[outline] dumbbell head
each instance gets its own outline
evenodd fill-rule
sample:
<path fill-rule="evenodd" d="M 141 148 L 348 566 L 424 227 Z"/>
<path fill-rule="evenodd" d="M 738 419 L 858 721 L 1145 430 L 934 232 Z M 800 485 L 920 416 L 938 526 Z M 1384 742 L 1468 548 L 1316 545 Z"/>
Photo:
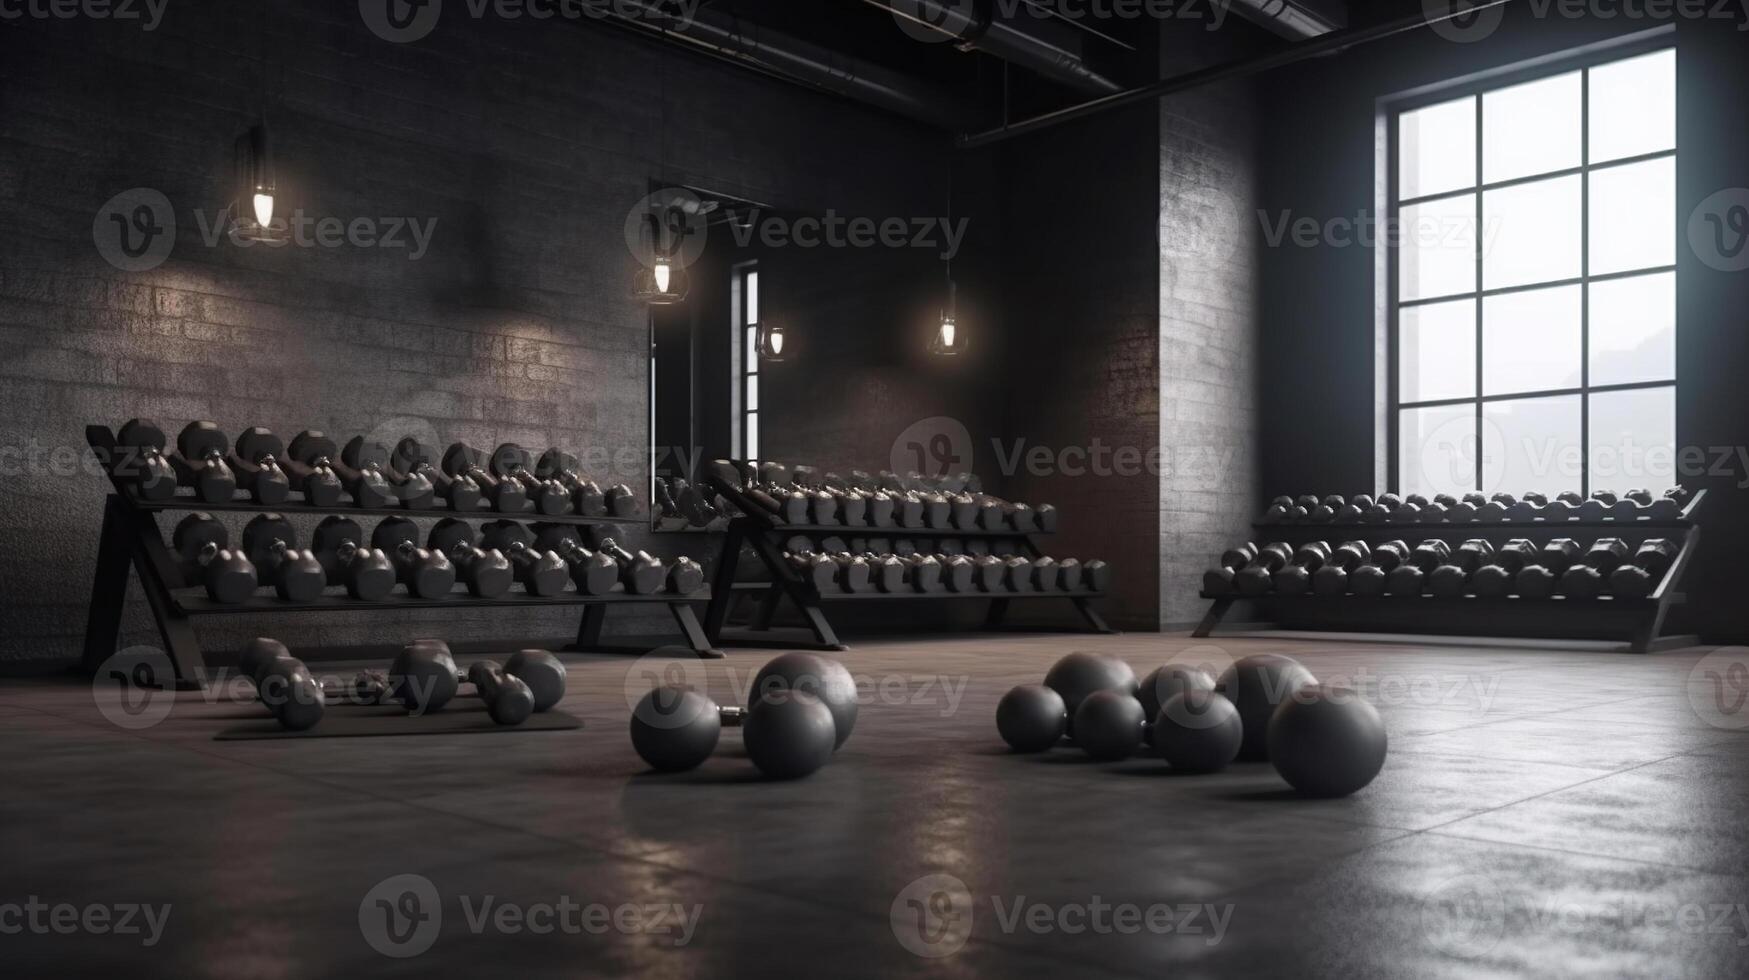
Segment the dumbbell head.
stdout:
<path fill-rule="evenodd" d="M 1421 594 L 1425 586 L 1426 574 L 1414 564 L 1405 563 L 1398 566 L 1388 573 L 1385 592 L 1394 596 L 1411 596 Z"/>
<path fill-rule="evenodd" d="M 580 468 L 575 457 L 554 447 L 550 447 L 540 456 L 535 465 L 535 474 L 540 479 L 557 479 L 563 474 L 577 474 Z"/>
<path fill-rule="evenodd" d="M 477 453 L 462 442 L 455 442 L 448 447 L 441 459 L 440 468 L 445 474 L 453 477 L 477 468 L 481 461 Z"/>
<path fill-rule="evenodd" d="M 1509 594 L 1514 584 L 1514 573 L 1504 566 L 1497 564 L 1485 564 L 1477 569 L 1470 577 L 1470 586 L 1477 596 L 1497 597 Z"/>
<path fill-rule="evenodd" d="M 200 559 L 203 553 L 209 554 L 228 547 L 228 530 L 210 514 L 203 512 L 194 512 L 180 520 L 173 531 L 172 542 L 173 548 L 184 561 L 191 563 Z"/>
<path fill-rule="evenodd" d="M 292 731 L 305 731 L 318 724 L 325 712 L 325 700 L 321 687 L 302 662 L 286 654 L 277 654 L 258 663 L 254 677 L 257 697 L 274 715 L 283 727 Z"/>
<path fill-rule="evenodd" d="M 288 458 L 304 464 L 311 465 L 323 460 L 332 461 L 338 457 L 338 445 L 319 430 L 304 430 L 294 437 L 287 449 Z"/>
<path fill-rule="evenodd" d="M 244 555 L 258 567 L 265 567 L 274 559 L 279 551 L 296 548 L 296 533 L 289 520 L 279 513 L 263 513 L 251 519 L 245 526 L 242 539 Z"/>
<path fill-rule="evenodd" d="M 1464 568 L 1454 564 L 1444 564 L 1437 567 L 1427 575 L 1426 586 L 1430 593 L 1437 596 L 1453 597 L 1462 595 L 1469 582 L 1469 575 Z"/>
<path fill-rule="evenodd" d="M 1334 563 L 1322 565 L 1311 577 L 1311 590 L 1315 595 L 1330 596 L 1338 596 L 1347 593 L 1349 573 L 1345 568 Z"/>
<path fill-rule="evenodd" d="M 228 438 L 215 422 L 208 421 L 192 421 L 179 434 L 177 443 L 179 454 L 191 462 L 215 456 L 221 457 L 229 450 L 230 444 Z"/>
<path fill-rule="evenodd" d="M 352 560 L 357 550 L 364 547 L 365 540 L 363 530 L 357 522 L 345 517 L 331 515 L 320 522 L 313 533 L 311 549 L 326 571 L 330 585 L 342 585 L 344 569 Z"/>
<path fill-rule="evenodd" d="M 399 440 L 392 451 L 389 463 L 392 469 L 399 473 L 405 474 L 414 472 L 430 464 L 430 456 L 424 446 L 416 439 L 409 436 Z"/>
<path fill-rule="evenodd" d="M 445 518 L 437 523 L 427 536 L 427 548 L 447 554 L 453 554 L 456 548 L 461 545 L 473 546 L 477 539 L 473 526 L 467 521 L 455 518 Z"/>
<path fill-rule="evenodd" d="M 534 697 L 528 685 L 516 677 L 507 674 L 495 664 L 477 661 L 468 668 L 467 679 L 475 688 L 478 695 L 485 703 L 489 714 L 496 723 L 502 726 L 515 726 L 525 721 L 534 710 Z"/>
<path fill-rule="evenodd" d="M 1348 587 L 1356 596 L 1375 596 L 1382 595 L 1386 588 L 1388 573 L 1376 564 L 1366 564 L 1353 569 L 1348 575 Z"/>
<path fill-rule="evenodd" d="M 386 469 L 389 463 L 389 450 L 380 443 L 366 440 L 364 436 L 355 436 L 341 449 L 341 463 L 352 470 Z"/>
<path fill-rule="evenodd" d="M 1311 573 L 1306 566 L 1296 564 L 1283 567 L 1272 574 L 1272 585 L 1275 592 L 1285 595 L 1302 595 L 1309 591 L 1311 586 Z"/>
<path fill-rule="evenodd" d="M 485 524 L 481 530 L 481 546 L 488 549 L 497 549 L 507 554 L 519 544 L 525 547 L 535 547 L 535 535 L 524 525 L 518 522 L 509 520 L 499 520 Z"/>
<path fill-rule="evenodd" d="M 507 442 L 501 444 L 495 449 L 490 458 L 488 468 L 494 476 L 507 477 L 519 472 L 526 472 L 533 475 L 531 454 L 518 444 Z"/>
<path fill-rule="evenodd" d="M 720 738 L 723 716 L 722 709 L 708 697 L 689 688 L 674 686 L 658 686 L 643 697 L 631 713 L 630 734 L 634 750 L 652 768 L 665 773 L 695 769 L 713 753 Z"/>
<path fill-rule="evenodd" d="M 405 646 L 392 663 L 388 674 L 391 696 L 414 714 L 440 710 L 456 695 L 458 684 L 457 667 L 446 643 L 438 640 L 418 640 Z"/>
<path fill-rule="evenodd" d="M 116 438 L 117 445 L 143 449 L 152 449 L 163 451 L 167 445 L 167 438 L 161 426 L 151 419 L 134 418 L 123 424 L 118 431 Z"/>
<path fill-rule="evenodd" d="M 417 545 L 419 540 L 419 528 L 415 522 L 405 517 L 391 516 L 378 523 L 371 535 L 371 546 L 394 555 L 403 543 Z"/>
<path fill-rule="evenodd" d="M 276 460 L 285 458 L 286 451 L 282 440 L 269 429 L 257 426 L 249 428 L 239 435 L 235 445 L 237 457 L 251 463 L 258 463 L 270 456 Z"/>
<path fill-rule="evenodd" d="M 564 696 L 566 691 L 567 673 L 563 663 L 550 651 L 534 649 L 525 649 L 514 654 L 506 661 L 504 669 L 507 674 L 518 678 L 527 684 L 533 695 L 533 711 L 545 712 L 557 704 Z"/>

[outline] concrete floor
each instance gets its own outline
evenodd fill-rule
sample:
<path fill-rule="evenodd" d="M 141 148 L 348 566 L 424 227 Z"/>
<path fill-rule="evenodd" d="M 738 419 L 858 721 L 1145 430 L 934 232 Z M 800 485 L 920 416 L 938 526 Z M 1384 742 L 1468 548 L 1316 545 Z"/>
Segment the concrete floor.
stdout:
<path fill-rule="evenodd" d="M 573 656 L 567 708 L 587 721 L 582 732 L 214 742 L 212 734 L 259 709 L 183 693 L 161 724 L 131 732 L 106 721 L 84 684 L 11 682 L 0 688 L 0 959 L 9 975 L 120 973 L 224 978 L 447 973 L 612 976 L 1210 976 L 1749 975 L 1749 734 L 1749 708 L 1733 714 L 1749 652 L 1699 649 L 1653 656 L 1283 640 L 1036 636 L 861 643 L 842 659 L 870 685 L 855 736 L 827 769 L 793 784 L 758 781 L 731 731 L 706 767 L 677 777 L 645 774 L 625 735 L 630 701 L 649 686 L 644 661 Z M 1391 751 L 1380 778 L 1355 797 L 1328 802 L 1296 799 L 1265 763 L 1210 776 L 1173 776 L 1157 758 L 1093 765 L 1068 748 L 1039 758 L 1006 754 L 993 729 L 995 700 L 1072 648 L 1122 654 L 1140 673 L 1191 647 L 1214 659 L 1271 650 L 1296 656 L 1321 678 L 1360 680 L 1390 726 Z M 121 905 L 170 906 L 157 943 L 23 907 L 32 896 L 66 916 L 131 915 Z M 688 665 L 725 702 L 769 655 L 745 649 L 724 662 Z M 556 908 L 575 929 L 537 932 Z"/>

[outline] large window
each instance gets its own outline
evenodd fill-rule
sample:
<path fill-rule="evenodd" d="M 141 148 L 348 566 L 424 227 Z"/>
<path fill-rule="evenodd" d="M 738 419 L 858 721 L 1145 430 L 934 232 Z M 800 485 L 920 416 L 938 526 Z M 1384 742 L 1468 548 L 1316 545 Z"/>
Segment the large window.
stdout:
<path fill-rule="evenodd" d="M 1673 482 L 1675 425 L 1675 51 L 1666 48 L 1572 65 L 1554 73 L 1455 90 L 1395 107 L 1391 119 L 1392 172 L 1390 206 L 1397 243 L 1391 250 L 1391 456 L 1398 491 L 1425 493 L 1559 491 L 1669 486 Z"/>
<path fill-rule="evenodd" d="M 733 359 L 738 420 L 738 440 L 742 459 L 759 460 L 759 367 L 758 338 L 760 317 L 759 272 L 755 264 L 736 267 L 734 287 L 736 355 Z"/>

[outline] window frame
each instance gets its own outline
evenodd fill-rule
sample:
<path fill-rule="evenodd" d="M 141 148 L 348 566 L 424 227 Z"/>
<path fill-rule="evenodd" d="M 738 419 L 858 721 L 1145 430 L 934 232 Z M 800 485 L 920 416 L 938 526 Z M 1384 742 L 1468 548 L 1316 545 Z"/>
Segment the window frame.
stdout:
<path fill-rule="evenodd" d="M 1680 144 L 1666 150 L 1592 163 L 1590 143 L 1590 69 L 1678 47 L 1672 31 L 1660 30 L 1515 68 L 1486 73 L 1381 101 L 1385 147 L 1381 159 L 1386 171 L 1382 182 L 1388 229 L 1400 229 L 1402 208 L 1471 194 L 1475 196 L 1475 286 L 1466 293 L 1406 300 L 1399 299 L 1401 244 L 1385 244 L 1384 339 L 1387 387 L 1384 404 L 1385 484 L 1392 492 L 1404 491 L 1401 470 L 1401 417 L 1405 410 L 1474 404 L 1477 437 L 1482 438 L 1484 413 L 1488 403 L 1577 395 L 1579 403 L 1579 486 L 1575 488 L 1583 497 L 1591 494 L 1590 396 L 1645 389 L 1678 389 L 1680 379 L 1675 364 L 1667 380 L 1591 385 L 1591 284 L 1664 274 L 1676 275 L 1679 264 L 1594 275 L 1590 274 L 1590 176 L 1597 171 L 1665 159 L 1678 160 Z M 1580 177 L 1580 276 L 1490 289 L 1484 281 L 1485 197 L 1490 191 L 1571 176 Z M 1484 308 L 1490 297 L 1577 285 L 1580 298 L 1580 386 L 1485 394 Z M 1580 70 L 1580 165 L 1496 182 L 1485 182 L 1484 95 L 1491 92 Z M 1406 309 L 1462 300 L 1474 300 L 1474 393 L 1455 398 L 1401 401 L 1401 312 Z M 1407 112 L 1468 97 L 1475 98 L 1475 183 L 1459 189 L 1400 200 L 1400 118 Z M 1487 453 L 1477 451 L 1474 488 L 1482 488 Z M 1512 487 L 1512 492 L 1541 488 Z M 1673 228 L 1680 214 L 1670 215 Z"/>
<path fill-rule="evenodd" d="M 758 384 L 761 374 L 756 340 L 759 323 L 758 310 L 754 308 L 754 297 L 759 291 L 759 265 L 756 260 L 737 264 L 732 267 L 734 307 L 732 344 L 736 355 L 732 357 L 735 423 L 734 442 L 736 450 L 742 459 L 752 462 L 758 461 L 757 446 L 759 439 L 760 408 L 749 408 L 749 390 Z"/>

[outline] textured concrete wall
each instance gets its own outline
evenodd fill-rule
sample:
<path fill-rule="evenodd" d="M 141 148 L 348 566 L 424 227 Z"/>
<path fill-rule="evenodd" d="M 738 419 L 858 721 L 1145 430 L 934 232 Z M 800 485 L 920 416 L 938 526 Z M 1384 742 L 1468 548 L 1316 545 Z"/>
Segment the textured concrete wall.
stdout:
<path fill-rule="evenodd" d="M 15 463 L 0 482 L 0 661 L 65 662 L 79 650 L 105 481 L 72 462 L 84 424 L 153 415 L 174 429 L 193 418 L 212 418 L 233 434 L 255 423 L 288 433 L 309 425 L 336 433 L 424 431 L 485 446 L 508 440 L 625 455 L 631 465 L 607 475 L 640 486 L 646 430 L 645 312 L 628 297 L 635 261 L 622 240 L 625 217 L 653 180 L 700 183 L 753 199 L 877 216 L 935 213 L 943 184 L 903 162 L 942 149 L 941 138 L 898 119 L 647 43 L 602 25 L 450 16 L 425 40 L 393 45 L 365 30 L 355 3 L 180 0 L 152 32 L 118 21 L 21 19 L 0 23 L 0 327 L 0 444 Z M 195 211 L 210 220 L 230 195 L 231 140 L 264 109 L 274 130 L 282 211 L 300 207 L 312 216 L 413 218 L 437 222 L 427 253 L 350 246 L 251 250 L 203 245 Z M 235 619 L 201 625 L 204 639 L 219 648 L 262 630 L 304 642 L 396 642 L 418 632 L 465 638 L 559 635 L 574 629 L 576 613 L 482 612 Z M 93 218 L 110 195 L 138 186 L 164 192 L 179 216 L 175 252 L 153 271 L 125 273 L 102 260 L 93 244 Z M 125 641 L 152 640 L 143 604 L 129 602 Z"/>

